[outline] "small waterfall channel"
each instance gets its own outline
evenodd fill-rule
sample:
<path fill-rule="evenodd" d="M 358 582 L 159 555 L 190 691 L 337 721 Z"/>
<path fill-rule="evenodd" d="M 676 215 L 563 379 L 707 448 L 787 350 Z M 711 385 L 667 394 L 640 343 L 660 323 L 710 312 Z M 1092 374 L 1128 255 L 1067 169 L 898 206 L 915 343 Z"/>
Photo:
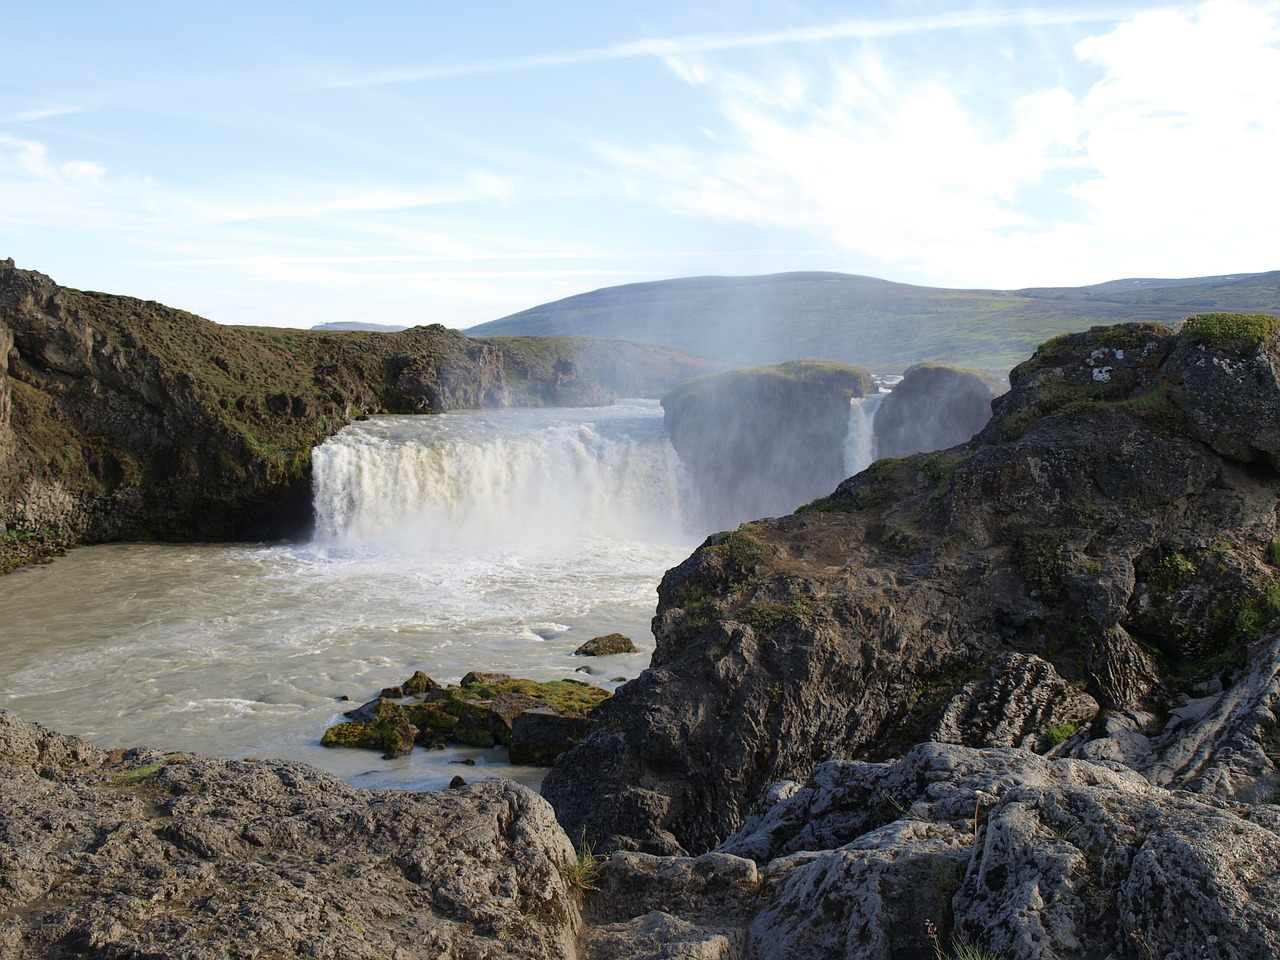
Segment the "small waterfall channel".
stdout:
<path fill-rule="evenodd" d="M 887 393 L 877 392 L 861 397 L 851 398 L 849 422 L 844 451 L 844 464 L 846 475 L 851 476 L 867 468 L 875 459 L 874 417 Z"/>

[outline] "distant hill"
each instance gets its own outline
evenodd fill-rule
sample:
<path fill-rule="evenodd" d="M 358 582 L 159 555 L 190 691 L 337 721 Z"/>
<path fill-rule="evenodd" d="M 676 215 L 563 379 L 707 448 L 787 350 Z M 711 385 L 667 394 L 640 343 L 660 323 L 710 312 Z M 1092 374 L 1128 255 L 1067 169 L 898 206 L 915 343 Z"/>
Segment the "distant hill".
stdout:
<path fill-rule="evenodd" d="M 866 365 L 878 370 L 898 371 L 918 361 L 935 360 L 1003 372 L 1030 355 L 1039 343 L 1058 333 L 1131 320 L 1150 320 L 1172 325 L 1191 314 L 1215 311 L 1280 314 L 1280 271 L 1185 279 L 1132 278 L 1083 287 L 1031 288 L 1020 290 L 962 290 L 924 287 L 841 273 L 802 272 L 750 277 L 697 277 L 615 286 L 541 305 L 467 330 L 470 336 L 579 336 L 646 341 L 672 346 L 692 354 L 739 363 L 775 363 L 795 358 L 819 358 Z"/>
<path fill-rule="evenodd" d="M 355 321 L 335 321 L 315 325 L 309 329 L 320 331 L 354 331 L 391 332 L 400 332 L 409 328 L 403 325 L 380 324 L 376 323 Z"/>

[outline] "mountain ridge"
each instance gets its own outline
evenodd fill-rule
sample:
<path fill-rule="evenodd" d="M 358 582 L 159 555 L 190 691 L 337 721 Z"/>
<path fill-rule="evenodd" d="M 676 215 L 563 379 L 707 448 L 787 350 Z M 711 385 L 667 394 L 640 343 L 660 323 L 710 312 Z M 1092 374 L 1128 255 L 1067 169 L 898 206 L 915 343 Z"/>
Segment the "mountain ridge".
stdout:
<path fill-rule="evenodd" d="M 1173 325 L 1191 314 L 1210 312 L 1280 313 L 1280 270 L 1276 271 L 1178 279 L 1127 278 L 1081 287 L 1032 287 L 1010 290 L 925 287 L 854 274 L 808 271 L 741 277 L 704 276 L 626 284 L 577 294 L 467 329 L 470 336 L 582 336 L 645 341 L 672 346 L 692 354 L 735 363 L 776 363 L 799 358 L 828 359 L 894 372 L 929 359 L 1005 373 L 1049 336 L 1117 322 L 1150 321 Z"/>

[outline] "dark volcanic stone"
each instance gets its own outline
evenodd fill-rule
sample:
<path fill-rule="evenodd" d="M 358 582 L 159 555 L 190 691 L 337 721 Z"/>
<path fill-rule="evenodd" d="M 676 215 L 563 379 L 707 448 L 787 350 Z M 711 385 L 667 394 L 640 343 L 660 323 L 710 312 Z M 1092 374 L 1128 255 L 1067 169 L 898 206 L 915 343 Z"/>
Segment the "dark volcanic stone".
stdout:
<path fill-rule="evenodd" d="M 1279 535 L 1280 478 L 1270 464 L 1269 418 L 1280 406 L 1280 389 L 1266 371 L 1280 366 L 1280 347 L 1274 335 L 1246 347 L 1210 349 L 1154 325 L 1132 325 L 1058 337 L 1011 374 L 1012 391 L 995 401 L 995 418 L 972 443 L 875 465 L 802 514 L 746 524 L 734 533 L 712 537 L 660 584 L 652 666 L 596 710 L 600 725 L 588 741 L 560 758 L 542 786 L 570 835 L 584 833 L 602 849 L 641 849 L 663 854 L 709 850 L 735 830 L 772 782 L 807 777 L 817 764 L 833 757 L 876 759 L 898 756 L 929 735 L 1049 748 L 1068 726 L 1083 728 L 1069 749 L 1138 766 L 1152 762 L 1143 739 L 1155 735 L 1169 700 L 1211 681 L 1230 688 L 1263 628 L 1280 625 L 1271 545 Z M 1224 406 L 1212 390 L 1187 387 L 1234 370 L 1237 406 Z M 1256 789 L 1248 777 L 1212 781 L 1227 796 Z M 1240 438 L 1212 449 L 1210 438 L 1222 431 Z M 988 695 L 1003 707 L 985 716 L 980 701 Z"/>

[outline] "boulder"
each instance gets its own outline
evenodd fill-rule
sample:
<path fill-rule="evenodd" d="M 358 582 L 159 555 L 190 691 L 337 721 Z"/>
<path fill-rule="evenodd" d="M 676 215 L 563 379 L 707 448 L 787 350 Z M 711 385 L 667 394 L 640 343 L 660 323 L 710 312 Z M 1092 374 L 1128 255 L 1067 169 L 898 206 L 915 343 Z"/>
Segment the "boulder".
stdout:
<path fill-rule="evenodd" d="M 542 765 L 551 763 L 556 755 L 584 738 L 593 725 L 586 717 L 592 708 L 610 695 L 607 690 L 575 680 L 538 682 L 497 673 L 469 672 L 458 686 L 441 687 L 420 671 L 402 685 L 384 689 L 378 698 L 344 714 L 350 720 L 327 729 L 320 742 L 325 746 L 340 746 L 383 750 L 387 759 L 409 753 L 415 743 L 428 748 L 440 748 L 451 742 L 479 747 L 512 746 L 514 762 Z M 517 746 L 514 731 L 518 717 L 529 711 L 539 711 L 538 716 L 525 721 L 525 731 Z M 541 713 L 548 712 L 558 719 L 544 718 Z"/>
<path fill-rule="evenodd" d="M 574 652 L 574 656 L 603 656 L 637 652 L 634 642 L 628 637 L 619 633 L 613 633 L 594 638 L 580 645 Z"/>
<path fill-rule="evenodd" d="M 1048 759 L 1027 751 L 925 743 L 893 762 L 831 761 L 818 766 L 809 781 L 774 784 L 736 834 L 714 852 L 691 858 L 616 852 L 600 865 L 597 892 L 586 902 L 587 937 L 592 956 L 692 956 L 822 960 L 985 955 L 1017 960 L 1093 957 L 1272 957 L 1280 944 L 1280 877 L 1267 868 L 1280 841 L 1280 807 L 1228 804 L 1154 786 L 1136 773 L 1076 759 Z"/>

